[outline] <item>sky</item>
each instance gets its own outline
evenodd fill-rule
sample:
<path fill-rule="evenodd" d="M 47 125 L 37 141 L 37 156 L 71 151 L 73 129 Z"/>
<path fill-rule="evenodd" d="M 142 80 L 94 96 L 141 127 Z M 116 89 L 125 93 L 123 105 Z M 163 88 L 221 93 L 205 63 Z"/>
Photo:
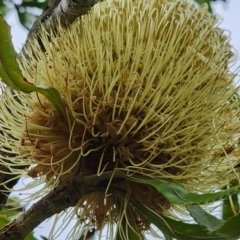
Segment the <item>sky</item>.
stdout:
<path fill-rule="evenodd" d="M 228 3 L 226 3 L 219 1 L 213 4 L 213 9 L 214 13 L 217 13 L 222 20 L 221 24 L 220 25 L 221 28 L 227 30 L 231 36 L 231 43 L 233 47 L 238 55 L 238 59 L 236 63 L 232 66 L 231 70 L 236 70 L 240 64 L 240 16 L 239 12 L 240 6 L 240 1 L 238 0 L 227 0 Z M 239 76 L 238 74 L 238 78 L 239 80 Z"/>
<path fill-rule="evenodd" d="M 221 1 L 218 1 L 213 4 L 213 9 L 214 13 L 218 14 L 221 19 L 220 27 L 226 30 L 231 36 L 231 43 L 234 48 L 236 53 L 240 54 L 240 16 L 239 12 L 240 6 L 240 0 L 227 0 L 228 4 Z M 19 51 L 27 36 L 27 31 L 19 24 L 16 16 L 14 11 L 7 16 L 7 20 L 9 24 L 12 28 L 11 30 L 13 38 L 13 42 L 16 50 Z M 51 222 L 47 222 L 37 228 L 37 232 L 42 235 L 46 236 L 48 230 Z M 238 56 L 236 64 L 231 66 L 231 71 L 236 71 L 240 65 L 240 59 Z M 239 74 L 236 78 L 236 82 L 239 82 L 240 77 Z M 63 235 L 60 240 L 64 239 Z M 148 240 L 153 239 L 152 237 Z"/>

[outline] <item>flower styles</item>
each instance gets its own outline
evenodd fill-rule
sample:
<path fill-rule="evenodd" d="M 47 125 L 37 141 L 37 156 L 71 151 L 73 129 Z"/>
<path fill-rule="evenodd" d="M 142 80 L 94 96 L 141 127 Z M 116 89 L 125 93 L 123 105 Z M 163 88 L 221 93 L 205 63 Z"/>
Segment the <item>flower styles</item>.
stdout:
<path fill-rule="evenodd" d="M 30 177 L 45 179 L 48 187 L 52 188 L 61 182 L 69 179 L 75 174 L 79 164 L 83 173 L 87 175 L 99 175 L 107 171 L 116 172 L 120 171 L 130 176 L 146 176 L 155 179 L 177 180 L 182 182 L 188 190 L 205 192 L 214 187 L 222 187 L 235 177 L 233 168 L 237 163 L 238 141 L 235 137 L 239 130 L 238 111 L 238 102 L 231 100 L 237 90 L 233 84 L 233 76 L 228 69 L 228 63 L 234 59 L 229 40 L 217 26 L 218 20 L 214 15 L 208 13 L 206 7 L 198 8 L 187 1 L 177 0 L 108 0 L 95 6 L 91 13 L 74 22 L 68 29 L 59 26 L 58 33 L 46 32 L 43 27 L 40 33 L 41 44 L 36 39 L 25 47 L 25 54 L 20 55 L 19 62 L 23 74 L 28 81 L 35 84 L 44 83 L 57 89 L 66 103 L 67 121 L 64 121 L 45 98 L 37 95 L 12 92 L 4 88 L 0 129 L 4 132 L 1 136 L 2 151 L 14 153 L 17 157 L 9 159 L 5 157 L 1 162 L 7 161 L 13 172 L 20 172 L 17 166 L 32 166 L 26 171 Z M 77 208 L 79 221 L 91 224 L 100 229 L 106 223 L 128 223 L 136 232 L 150 228 L 149 224 L 127 201 L 111 195 L 106 197 L 105 193 L 96 192 L 90 194 L 79 200 Z M 148 207 L 159 213 L 166 213 L 171 206 L 163 196 L 151 187 L 126 180 L 119 182 L 109 179 L 108 186 L 117 186 L 133 196 Z"/>

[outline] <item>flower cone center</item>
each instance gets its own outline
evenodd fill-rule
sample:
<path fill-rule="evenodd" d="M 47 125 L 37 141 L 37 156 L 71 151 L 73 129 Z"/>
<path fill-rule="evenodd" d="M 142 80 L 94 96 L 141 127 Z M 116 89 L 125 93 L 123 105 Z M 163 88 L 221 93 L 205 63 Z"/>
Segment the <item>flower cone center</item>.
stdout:
<path fill-rule="evenodd" d="M 97 172 L 109 171 L 114 169 L 116 165 L 116 162 L 113 161 L 114 157 L 113 148 L 110 146 L 105 149 L 101 148 L 95 151 L 91 151 L 88 155 L 83 158 L 83 163 L 82 161 L 83 167 L 83 171 L 90 175 L 97 174 Z"/>

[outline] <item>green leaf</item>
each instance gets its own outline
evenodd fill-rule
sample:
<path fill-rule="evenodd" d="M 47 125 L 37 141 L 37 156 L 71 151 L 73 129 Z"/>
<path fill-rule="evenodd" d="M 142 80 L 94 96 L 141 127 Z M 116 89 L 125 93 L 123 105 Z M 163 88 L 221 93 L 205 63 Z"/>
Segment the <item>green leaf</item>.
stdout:
<path fill-rule="evenodd" d="M 0 1 L 0 13 L 1 13 L 5 16 L 10 10 L 11 12 L 11 8 L 8 7 L 8 4 L 7 4 L 2 1 Z"/>
<path fill-rule="evenodd" d="M 165 234 L 173 238 L 175 238 L 179 240 L 199 240 L 203 239 L 214 240 L 232 240 L 235 239 L 224 235 L 219 235 L 212 232 L 210 232 L 203 226 L 196 224 L 190 224 L 175 220 L 167 217 L 163 215 L 157 214 L 135 200 L 134 197 L 130 197 L 129 201 L 146 219 L 157 227 Z M 126 195 L 126 192 L 121 189 L 110 187 L 109 192 L 124 199 L 125 199 Z"/>
<path fill-rule="evenodd" d="M 34 237 L 33 233 L 29 233 L 25 239 L 23 240 L 38 240 Z"/>
<path fill-rule="evenodd" d="M 141 240 L 144 238 L 141 238 L 138 234 L 134 232 L 132 228 L 129 227 L 129 225 L 124 224 L 124 227 L 122 224 L 121 229 L 122 232 L 120 232 L 118 228 L 117 233 L 115 240 L 122 240 L 126 239 L 133 240 Z"/>
<path fill-rule="evenodd" d="M 26 9 L 21 6 L 16 8 L 19 20 L 22 25 L 28 30 L 29 30 L 34 22 L 34 20 L 35 22 L 37 18 L 38 17 L 33 14 L 30 13 L 32 12 L 27 12 Z"/>
<path fill-rule="evenodd" d="M 211 193 L 206 193 L 202 194 L 192 193 L 188 192 L 180 182 L 169 182 L 162 180 L 156 180 L 139 178 L 127 176 L 123 174 L 120 173 L 124 178 L 129 180 L 135 182 L 151 185 L 152 186 L 166 197 L 170 202 L 178 204 L 194 204 L 196 205 L 203 204 L 216 201 L 227 197 L 239 191 L 240 189 L 240 185 L 234 186 L 228 189 L 220 191 L 221 192 Z"/>
<path fill-rule="evenodd" d="M 28 1 L 23 0 L 21 6 L 24 7 L 33 7 L 43 9 L 46 7 L 47 7 L 48 3 L 48 1 L 30 0 L 32 1 L 26 0 Z"/>
<path fill-rule="evenodd" d="M 0 214 L 0 228 L 4 227 L 5 225 L 9 223 L 9 221 L 6 215 L 4 215 Z"/>
<path fill-rule="evenodd" d="M 240 236 L 240 229 L 239 225 L 240 221 L 240 213 L 239 213 L 234 216 L 228 219 L 220 228 L 216 230 L 216 233 L 220 234 L 224 236 L 233 237 L 231 238 L 238 239 Z"/>
<path fill-rule="evenodd" d="M 168 235 L 164 233 L 163 234 L 165 238 L 165 240 L 173 240 L 173 238 Z"/>
<path fill-rule="evenodd" d="M 36 86 L 29 82 L 23 77 L 16 60 L 16 54 L 13 47 L 11 40 L 10 29 L 8 25 L 5 21 L 2 15 L 0 13 L 0 36 L 4 36 L 0 38 L 0 77 L 5 84 L 12 89 L 21 91 L 27 93 L 35 92 L 43 94 L 52 104 L 58 112 L 63 120 L 67 120 L 66 113 L 65 104 L 59 92 L 55 88 L 48 86 L 44 84 L 40 84 Z"/>
<path fill-rule="evenodd" d="M 233 216 L 237 213 L 239 212 L 239 205 L 238 198 L 238 194 L 234 194 L 223 200 L 222 218 L 225 220 L 226 220 Z M 237 181 L 233 181 L 230 186 L 234 186 L 238 185 L 238 183 Z M 227 187 L 222 188 L 225 189 L 227 189 Z"/>
<path fill-rule="evenodd" d="M 46 97 L 52 104 L 55 108 L 59 114 L 61 116 L 62 120 L 66 121 L 67 117 L 66 116 L 66 112 L 65 103 L 60 94 L 56 89 L 47 85 L 43 84 L 40 84 L 36 86 L 34 90 L 35 92 L 40 93 Z"/>
<path fill-rule="evenodd" d="M 189 212 L 196 222 L 206 227 L 208 230 L 213 231 L 214 231 L 220 227 L 224 222 L 224 221 L 219 219 L 212 215 L 208 213 L 199 206 L 195 205 L 187 205 L 186 207 Z"/>
<path fill-rule="evenodd" d="M 41 239 L 44 240 L 48 240 L 48 238 L 44 236 L 40 235 Z"/>
<path fill-rule="evenodd" d="M 237 194 L 233 194 L 233 195 L 223 201 L 223 204 L 222 217 L 225 221 L 226 220 L 235 215 L 235 213 L 238 213 L 239 211 L 238 195 Z"/>

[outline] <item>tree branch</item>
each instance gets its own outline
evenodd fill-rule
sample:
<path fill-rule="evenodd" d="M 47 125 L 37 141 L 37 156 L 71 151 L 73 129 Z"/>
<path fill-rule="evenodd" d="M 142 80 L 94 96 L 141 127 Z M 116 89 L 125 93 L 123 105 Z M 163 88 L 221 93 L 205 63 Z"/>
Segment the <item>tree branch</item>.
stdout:
<path fill-rule="evenodd" d="M 84 15 L 88 13 L 95 4 L 104 0 L 51 0 L 49 4 L 36 21 L 29 32 L 28 39 L 33 35 L 37 36 L 40 27 L 44 22 L 46 30 L 47 29 L 56 30 L 56 25 L 57 27 L 56 21 L 60 21 L 63 27 L 64 26 L 69 26 L 75 19 Z"/>
<path fill-rule="evenodd" d="M 76 206 L 78 202 L 82 197 L 91 192 L 101 192 L 105 191 L 105 187 L 100 187 L 101 183 L 108 179 L 114 173 L 111 171 L 103 173 L 101 176 L 94 175 L 88 176 L 76 175 L 70 180 L 61 184 L 55 188 L 49 193 L 36 203 L 29 209 L 0 230 L 0 240 L 21 240 L 25 238 L 29 232 L 33 231 L 37 226 L 45 220 L 57 213 L 58 213 L 70 207 Z M 121 178 L 121 175 L 116 173 L 115 177 Z"/>
<path fill-rule="evenodd" d="M 42 47 L 42 51 L 45 51 L 42 41 L 41 37 L 38 36 L 43 24 L 46 31 L 50 31 L 55 33 L 57 36 L 58 28 L 58 20 L 63 27 L 69 27 L 73 23 L 75 19 L 84 15 L 88 13 L 95 4 L 105 0 L 50 0 L 48 6 L 44 9 L 42 13 L 35 22 L 30 30 L 26 41 L 21 51 L 27 58 L 27 54 L 25 52 L 25 45 L 26 47 L 33 38 L 37 39 Z M 19 59 L 21 62 L 21 55 L 19 55 Z"/>
<path fill-rule="evenodd" d="M 44 197 L 36 203 L 29 209 L 0 230 L 0 240 L 20 240 L 25 238 L 29 232 L 33 231 L 35 227 L 36 227 L 42 222 L 53 215 L 62 211 L 70 207 L 75 206 L 82 197 L 94 189 L 86 185 L 83 179 L 84 178 L 74 177 L 73 180 L 63 183 L 58 187 L 54 189 Z"/>

